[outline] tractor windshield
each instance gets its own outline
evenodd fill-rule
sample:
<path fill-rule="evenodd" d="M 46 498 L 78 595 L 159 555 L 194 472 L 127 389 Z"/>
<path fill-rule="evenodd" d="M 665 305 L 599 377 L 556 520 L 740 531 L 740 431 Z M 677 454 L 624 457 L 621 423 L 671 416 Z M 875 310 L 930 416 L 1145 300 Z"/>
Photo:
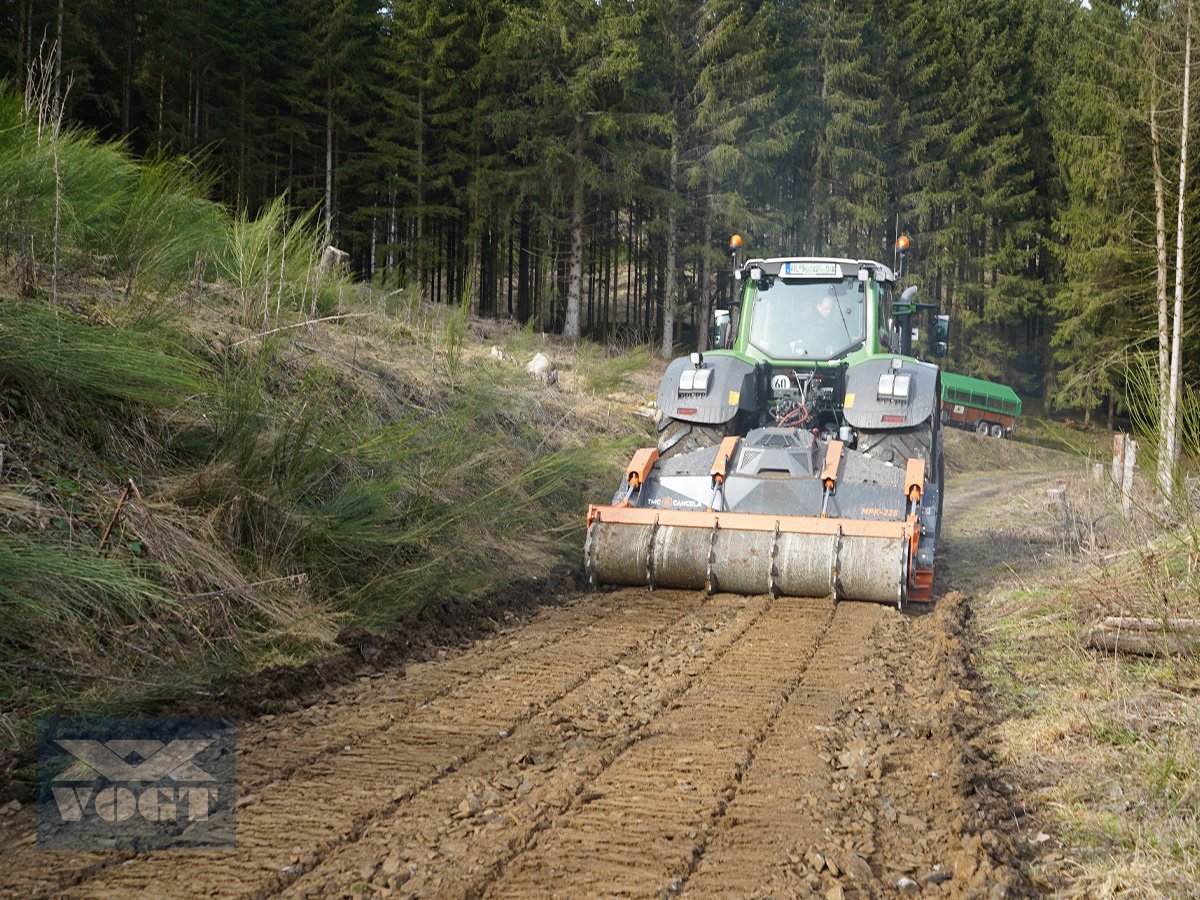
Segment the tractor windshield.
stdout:
<path fill-rule="evenodd" d="M 749 342 L 772 359 L 829 359 L 837 357 L 864 339 L 865 329 L 864 285 L 856 277 L 822 281 L 763 277 L 753 288 Z"/>

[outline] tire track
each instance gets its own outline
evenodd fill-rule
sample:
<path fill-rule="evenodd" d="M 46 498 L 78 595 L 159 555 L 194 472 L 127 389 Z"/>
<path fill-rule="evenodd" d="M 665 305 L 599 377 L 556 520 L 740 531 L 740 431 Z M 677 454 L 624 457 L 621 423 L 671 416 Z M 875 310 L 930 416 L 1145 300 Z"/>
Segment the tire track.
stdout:
<path fill-rule="evenodd" d="M 562 640 L 575 629 L 593 627 L 614 612 L 614 595 L 586 595 L 567 605 L 546 611 L 518 629 L 478 642 L 468 651 L 443 659 L 409 664 L 405 669 L 388 671 L 337 687 L 308 709 L 277 715 L 264 715 L 239 728 L 238 769 L 239 795 L 253 793 L 266 783 L 282 781 L 321 758 L 345 751 L 348 745 L 368 734 L 384 730 L 425 703 L 447 693 L 459 685 L 534 648 Z M 46 865 L 47 859 L 33 844 L 34 816 L 31 807 L 10 831 L 22 837 L 0 848 L 0 869 L 6 883 L 0 886 L 0 894 L 25 897 L 51 893 L 95 875 L 98 870 L 131 858 L 132 854 L 58 854 L 52 869 Z M 367 713 L 348 717 L 342 714 L 347 706 L 360 705 Z"/>
<path fill-rule="evenodd" d="M 481 894 L 500 871 L 558 817 L 595 799 L 589 787 L 613 762 L 651 731 L 658 715 L 675 704 L 696 683 L 695 676 L 717 664 L 769 608 L 770 599 L 725 596 L 712 599 L 689 618 L 686 627 L 672 630 L 643 648 L 641 666 L 615 665 L 589 680 L 517 730 L 503 748 L 494 748 L 395 811 L 393 818 L 367 830 L 359 843 L 345 846 L 287 890 L 287 896 L 319 896 L 350 892 L 356 883 L 401 890 L 407 896 L 475 896 Z M 638 602 L 637 591 L 626 591 L 627 602 Z"/>
<path fill-rule="evenodd" d="M 890 608 L 868 604 L 846 604 L 839 607 L 837 619 L 810 662 L 804 678 L 781 713 L 770 736 L 762 743 L 732 802 L 682 887 L 688 896 L 744 896 L 777 890 L 785 894 L 795 893 L 795 884 L 775 884 L 771 877 L 811 844 L 827 843 L 826 819 L 814 813 L 817 807 L 832 800 L 828 792 L 838 793 L 830 778 L 830 757 L 820 752 L 837 714 L 862 685 L 855 675 L 856 666 L 876 649 L 872 635 L 885 619 L 899 617 Z"/>
<path fill-rule="evenodd" d="M 536 650 L 560 642 L 579 629 L 593 628 L 615 612 L 618 603 L 609 595 L 582 598 L 572 606 L 559 608 L 560 616 L 542 615 L 521 629 L 518 636 L 507 634 L 474 644 L 470 650 L 429 661 L 409 663 L 401 671 L 360 678 L 357 683 L 336 689 L 329 697 L 305 710 L 277 717 L 264 716 L 255 721 L 246 739 L 239 735 L 238 777 L 239 793 L 249 792 L 266 783 L 283 780 L 325 756 L 345 752 L 348 744 L 374 732 L 385 730 L 423 705 L 435 701 L 466 682 Z M 347 705 L 360 707 L 361 713 L 348 720 L 342 713 Z"/>
<path fill-rule="evenodd" d="M 258 896 L 279 890 L 322 861 L 337 846 L 357 840 L 367 825 L 499 742 L 522 724 L 602 669 L 623 659 L 663 628 L 668 630 L 705 602 L 700 595 L 658 591 L 634 607 L 617 604 L 588 628 L 569 621 L 555 626 L 565 632 L 560 639 L 535 644 L 527 653 L 519 637 L 509 660 L 459 684 L 380 730 L 374 730 L 337 754 L 321 756 L 288 779 L 265 784 L 238 813 L 238 849 L 232 854 L 145 853 L 95 874 L 84 883 L 60 892 L 67 896 L 193 895 Z M 346 709 L 348 726 L 358 710 Z"/>
<path fill-rule="evenodd" d="M 238 791 L 241 798 L 261 791 L 264 785 L 285 781 L 319 761 L 349 751 L 355 742 L 388 729 L 423 705 L 448 694 L 457 687 L 534 650 L 548 647 L 583 629 L 594 628 L 614 613 L 619 603 L 615 594 L 582 595 L 572 604 L 548 609 L 517 629 L 474 644 L 469 650 L 430 661 L 410 663 L 403 669 L 387 671 L 335 688 L 307 709 L 260 717 L 238 727 Z M 100 870 L 133 858 L 133 853 L 56 854 L 50 867 L 47 855 L 37 850 L 33 840 L 34 812 L 31 806 L 10 830 L 21 837 L 0 848 L 1 895 L 24 897 L 49 895 L 95 876 Z M 346 715 L 347 708 L 357 708 L 357 714 Z"/>
<path fill-rule="evenodd" d="M 698 674 L 684 697 L 593 782 L 591 802 L 574 806 L 540 833 L 535 843 L 508 865 L 484 893 L 489 897 L 544 895 L 584 897 L 603 885 L 603 893 L 645 896 L 679 889 L 703 849 L 708 831 L 721 818 L 754 754 L 797 684 L 836 614 L 832 600 L 779 599 L 709 670 Z"/>

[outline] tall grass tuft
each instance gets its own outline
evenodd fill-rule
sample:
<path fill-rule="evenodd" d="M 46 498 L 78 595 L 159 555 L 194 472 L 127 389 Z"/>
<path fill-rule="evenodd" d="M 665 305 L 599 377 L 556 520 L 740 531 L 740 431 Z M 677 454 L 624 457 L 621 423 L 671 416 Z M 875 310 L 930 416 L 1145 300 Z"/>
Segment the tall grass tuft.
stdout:
<path fill-rule="evenodd" d="M 0 535 L 0 630 L 9 653 L 29 653 L 49 659 L 62 659 L 57 651 L 78 643 L 82 631 L 93 632 L 97 641 L 133 648 L 147 640 L 154 644 L 161 643 L 155 633 L 164 622 L 178 619 L 182 609 L 161 585 L 130 571 L 118 562 L 48 544 Z"/>
<path fill-rule="evenodd" d="M 282 195 L 253 217 L 244 212 L 230 223 L 225 251 L 218 260 L 218 272 L 233 283 L 239 297 L 242 324 L 267 328 L 278 319 L 283 310 L 296 311 L 312 316 L 323 315 L 331 312 L 346 281 L 345 273 L 322 268 L 319 264 L 324 247 L 319 231 L 315 225 L 315 209 L 293 218 Z"/>
<path fill-rule="evenodd" d="M 1150 356 L 1143 354 L 1134 357 L 1127 367 L 1128 405 L 1134 429 L 1147 452 L 1147 457 L 1157 460 L 1161 452 L 1159 426 L 1162 413 L 1158 385 L 1156 361 Z M 1177 513 L 1186 518 L 1193 518 L 1196 512 L 1194 498 L 1189 496 L 1188 480 L 1195 481 L 1195 467 L 1200 461 L 1200 393 L 1192 385 L 1184 384 L 1180 390 L 1177 409 L 1181 463 L 1174 474 L 1176 482 L 1184 488 L 1177 492 L 1174 505 Z"/>
<path fill-rule="evenodd" d="M 1146 597 L 1158 607 L 1144 613 L 1168 615 L 1173 607 L 1180 607 L 1186 615 L 1200 614 L 1200 504 L 1200 476 L 1195 469 L 1200 457 L 1200 393 L 1185 383 L 1180 391 L 1178 408 L 1181 458 L 1172 475 L 1177 487 L 1165 508 L 1155 504 L 1148 512 L 1157 532 L 1149 538 L 1158 560 L 1155 564 L 1142 566 L 1140 572 L 1145 581 Z M 1153 465 L 1162 451 L 1159 439 L 1160 406 L 1156 362 L 1146 354 L 1133 358 L 1127 370 L 1128 403 L 1134 428 L 1144 446 L 1143 455 L 1149 460 L 1147 481 L 1156 483 Z M 1179 604 L 1171 601 L 1172 597 L 1182 598 Z"/>
<path fill-rule="evenodd" d="M 591 347 L 579 353 L 579 365 L 584 371 L 583 384 L 588 393 L 602 395 L 613 393 L 627 388 L 635 374 L 645 371 L 650 366 L 651 358 L 650 347 L 639 346 L 611 357 L 601 350 Z"/>
<path fill-rule="evenodd" d="M 0 247 L 7 262 L 24 259 L 36 288 L 48 259 L 56 255 L 62 269 L 97 272 L 120 278 L 127 294 L 142 297 L 182 285 L 200 261 L 216 254 L 225 241 L 221 208 L 205 198 L 211 182 L 186 160 L 135 160 L 121 144 L 100 142 L 91 132 L 67 128 L 48 141 L 16 95 L 0 83 Z"/>
<path fill-rule="evenodd" d="M 39 303 L 10 300 L 0 304 L 0 383 L 51 403 L 69 402 L 110 408 L 128 402 L 152 406 L 176 407 L 188 397 L 210 389 L 202 365 L 156 335 L 144 331 L 94 326 L 69 311 L 59 311 Z"/>
<path fill-rule="evenodd" d="M 202 176 L 197 168 L 184 159 L 155 158 L 140 162 L 110 222 L 92 239 L 99 252 L 109 258 L 115 271 L 123 280 L 127 295 L 163 292 L 186 281 L 191 274 L 222 250 L 224 241 L 224 217 L 219 207 L 205 199 L 211 185 L 211 178 Z"/>
<path fill-rule="evenodd" d="M 183 663 L 194 648 L 180 605 L 163 586 L 120 563 L 44 541 L 0 535 L 0 690 L 7 699 L 0 712 L 0 732 L 7 736 L 6 744 L 27 735 L 30 723 L 13 719 L 14 713 L 44 712 L 56 707 L 71 712 L 80 711 L 97 685 L 121 684 L 124 694 L 177 679 L 172 669 Z"/>
<path fill-rule="evenodd" d="M 556 555 L 559 545 L 583 540 L 581 520 L 563 530 L 560 511 L 582 509 L 586 495 L 611 487 L 597 484 L 597 471 L 612 477 L 605 464 L 622 457 L 610 448 L 566 442 L 538 404 L 506 381 L 515 376 L 465 377 L 441 400 L 435 413 L 410 412 L 396 421 L 374 425 L 370 399 L 350 397 L 336 375 L 317 370 L 304 379 L 298 391 L 286 393 L 273 389 L 269 349 L 232 367 L 211 436 L 208 462 L 195 476 L 174 486 L 172 500 L 185 506 L 211 510 L 224 535 L 263 573 L 307 573 L 315 595 L 327 598 L 329 608 L 351 613 L 357 620 L 377 626 L 393 624 L 438 595 L 466 597 L 495 584 L 497 555 L 526 560 L 529 575 Z"/>

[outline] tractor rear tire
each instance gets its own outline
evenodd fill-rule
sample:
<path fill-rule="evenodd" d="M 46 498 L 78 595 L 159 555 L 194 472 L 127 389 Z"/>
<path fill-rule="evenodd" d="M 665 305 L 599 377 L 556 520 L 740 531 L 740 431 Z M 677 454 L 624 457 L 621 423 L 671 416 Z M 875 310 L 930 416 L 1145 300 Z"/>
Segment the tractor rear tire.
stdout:
<path fill-rule="evenodd" d="M 870 454 L 872 458 L 901 467 L 910 459 L 920 458 L 925 462 L 926 479 L 938 485 L 938 507 L 936 536 L 940 538 L 944 497 L 944 457 L 940 424 L 932 416 L 920 425 L 908 429 L 885 431 L 869 431 L 859 430 L 857 447 L 858 451 Z"/>
<path fill-rule="evenodd" d="M 729 433 L 725 425 L 706 425 L 675 419 L 669 419 L 666 425 L 660 432 L 658 438 L 658 451 L 661 459 L 668 459 L 674 456 L 717 445 Z"/>
<path fill-rule="evenodd" d="M 925 463 L 927 472 L 933 476 L 933 449 L 935 442 L 935 431 L 934 422 L 932 418 L 913 428 L 882 431 L 869 431 L 859 430 L 857 449 L 880 461 L 902 467 L 908 459 L 921 458 Z"/>

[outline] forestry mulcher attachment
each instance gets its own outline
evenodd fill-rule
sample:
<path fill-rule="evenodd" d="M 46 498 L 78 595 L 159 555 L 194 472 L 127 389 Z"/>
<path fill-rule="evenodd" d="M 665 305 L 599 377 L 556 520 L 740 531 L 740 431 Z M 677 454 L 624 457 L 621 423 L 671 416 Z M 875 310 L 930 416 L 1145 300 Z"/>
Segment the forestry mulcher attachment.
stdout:
<path fill-rule="evenodd" d="M 915 286 L 895 297 L 897 274 L 877 261 L 834 258 L 779 258 L 738 261 L 739 237 L 731 240 L 739 297 L 729 310 L 716 310 L 711 351 L 672 361 L 658 390 L 658 446 L 637 451 L 611 504 L 589 506 L 584 566 L 591 584 L 643 585 L 751 594 L 818 596 L 902 604 L 930 601 L 942 502 L 943 456 L 938 410 L 939 368 L 913 356 L 915 315 L 932 307 L 914 302 Z M 949 319 L 937 315 L 927 342 L 929 355 L 945 355 Z"/>

